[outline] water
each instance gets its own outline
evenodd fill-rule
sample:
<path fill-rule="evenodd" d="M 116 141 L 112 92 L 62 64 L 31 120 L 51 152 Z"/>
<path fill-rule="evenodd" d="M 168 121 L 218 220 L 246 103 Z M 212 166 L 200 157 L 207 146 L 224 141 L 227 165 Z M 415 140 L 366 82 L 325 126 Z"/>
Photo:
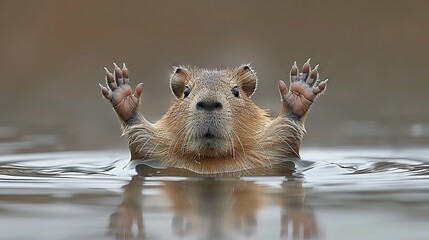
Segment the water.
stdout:
<path fill-rule="evenodd" d="M 271 174 L 236 177 L 237 176 L 204 177 L 166 169 L 160 169 L 153 164 L 128 164 L 128 153 L 120 151 L 38 153 L 34 154 L 16 154 L 0 156 L 0 239 L 175 239 L 389 239 L 428 239 L 429 232 L 429 149 L 417 148 L 385 149 L 357 148 L 340 148 L 336 149 L 303 149 L 302 154 L 304 161 L 296 163 L 296 171 L 278 169 Z"/>

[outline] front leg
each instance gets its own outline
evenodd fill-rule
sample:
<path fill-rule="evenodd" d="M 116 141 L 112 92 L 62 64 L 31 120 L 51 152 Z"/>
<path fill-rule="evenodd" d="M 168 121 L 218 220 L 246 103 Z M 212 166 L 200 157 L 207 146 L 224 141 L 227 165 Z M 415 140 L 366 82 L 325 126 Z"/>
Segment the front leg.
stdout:
<path fill-rule="evenodd" d="M 129 79 L 129 71 L 124 63 L 122 69 L 115 64 L 113 74 L 105 67 L 106 74 L 105 77 L 107 86 L 100 86 L 103 96 L 108 100 L 113 107 L 119 119 L 123 129 L 123 134 L 127 137 L 132 159 L 141 159 L 150 157 L 150 149 L 152 149 L 154 144 L 152 137 L 154 133 L 154 127 L 143 116 L 140 112 L 140 99 L 143 89 L 142 83 L 139 83 L 136 87 L 134 93 L 132 90 Z"/>
<path fill-rule="evenodd" d="M 272 149 L 274 156 L 281 157 L 290 157 L 294 156 L 299 157 L 299 152 L 301 141 L 304 135 L 305 131 L 304 125 L 305 119 L 312 104 L 317 97 L 321 93 L 325 90 L 328 80 L 320 81 L 318 71 L 318 66 L 311 70 L 309 59 L 303 66 L 303 72 L 300 74 L 296 62 L 292 67 L 290 73 L 290 90 L 283 81 L 279 81 L 279 88 L 282 100 L 282 108 L 279 116 L 272 121 L 267 127 L 265 131 L 266 139 L 269 139 L 269 145 Z"/>
<path fill-rule="evenodd" d="M 310 64 L 310 58 L 303 66 L 301 74 L 295 62 L 290 71 L 290 90 L 283 81 L 279 81 L 279 88 L 282 99 L 282 109 L 280 115 L 285 116 L 291 119 L 296 120 L 303 124 L 307 115 L 308 111 L 315 100 L 326 88 L 328 80 L 320 81 L 318 70 L 318 65 L 312 70 Z"/>

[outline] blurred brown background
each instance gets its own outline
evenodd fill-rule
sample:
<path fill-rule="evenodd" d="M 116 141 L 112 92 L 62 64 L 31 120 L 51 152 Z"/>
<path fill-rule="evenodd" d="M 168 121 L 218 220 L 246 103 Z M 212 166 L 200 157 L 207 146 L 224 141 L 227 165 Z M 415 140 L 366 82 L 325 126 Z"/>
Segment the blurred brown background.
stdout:
<path fill-rule="evenodd" d="M 429 1 L 419 1 L 209 1 L 3 1 L 0 10 L 0 70 L 1 74 L 0 101 L 0 152 L 55 150 L 126 148 L 125 140 L 120 138 L 119 124 L 109 104 L 101 98 L 98 82 L 104 82 L 103 65 L 112 68 L 111 62 L 126 62 L 130 70 L 133 85 L 140 81 L 144 82 L 142 109 L 150 120 L 155 121 L 163 114 L 173 99 L 169 86 L 168 77 L 173 65 L 183 64 L 211 68 L 225 68 L 250 62 L 258 73 L 260 81 L 257 92 L 253 98 L 258 105 L 276 114 L 280 107 L 277 83 L 279 79 L 288 79 L 288 72 L 295 59 L 300 65 L 310 56 L 313 64 L 320 63 L 321 77 L 331 79 L 327 92 L 315 105 L 307 124 L 308 133 L 304 141 L 305 146 L 372 145 L 423 145 L 429 142 L 429 118 L 427 92 L 429 88 L 429 46 Z"/>

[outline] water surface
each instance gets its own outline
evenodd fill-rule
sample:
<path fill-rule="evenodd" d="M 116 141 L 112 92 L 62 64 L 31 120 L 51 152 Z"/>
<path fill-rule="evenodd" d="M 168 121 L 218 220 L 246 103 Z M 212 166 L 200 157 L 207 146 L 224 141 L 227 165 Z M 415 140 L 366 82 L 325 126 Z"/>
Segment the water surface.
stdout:
<path fill-rule="evenodd" d="M 128 153 L 120 151 L 38 153 L 34 154 L 16 154 L 0 156 L 0 239 L 231 239 L 427 239 L 429 216 L 429 150 L 422 148 L 381 149 L 363 148 L 338 148 L 334 149 L 305 149 L 302 153 L 303 161 L 295 163 L 296 171 L 289 171 L 290 166 L 260 175 L 206 177 L 158 168 L 155 164 L 128 164 Z"/>

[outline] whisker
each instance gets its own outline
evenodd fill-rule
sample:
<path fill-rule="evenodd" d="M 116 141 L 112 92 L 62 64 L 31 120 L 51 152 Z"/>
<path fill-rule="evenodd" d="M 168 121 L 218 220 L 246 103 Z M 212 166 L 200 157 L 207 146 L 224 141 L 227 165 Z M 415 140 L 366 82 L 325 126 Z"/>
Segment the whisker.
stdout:
<path fill-rule="evenodd" d="M 231 129 L 231 132 L 235 135 L 241 146 L 243 153 L 245 159 L 247 159 L 244 147 L 241 141 L 239 136 L 237 135 L 233 129 Z"/>
<path fill-rule="evenodd" d="M 259 147 L 263 152 L 265 155 L 266 159 L 269 163 L 269 164 L 271 168 L 272 164 L 268 154 L 267 153 L 265 149 L 259 142 L 254 136 L 253 138 L 253 134 L 249 133 L 244 127 L 241 126 L 246 126 L 238 119 L 236 120 L 239 122 L 238 126 L 244 131 L 246 132 L 247 136 L 251 136 L 250 137 Z"/>

